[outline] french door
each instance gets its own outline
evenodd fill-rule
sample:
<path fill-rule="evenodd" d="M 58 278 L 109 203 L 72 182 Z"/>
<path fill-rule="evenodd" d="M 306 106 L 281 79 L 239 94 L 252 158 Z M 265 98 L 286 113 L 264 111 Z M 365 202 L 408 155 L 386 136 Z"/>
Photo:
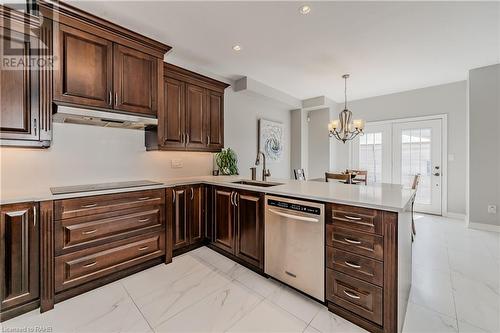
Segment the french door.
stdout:
<path fill-rule="evenodd" d="M 411 187 L 415 175 L 420 173 L 420 182 L 415 203 L 415 210 L 421 212 L 441 215 L 442 209 L 442 119 L 434 119 L 418 121 L 398 121 L 367 124 L 363 135 L 353 141 L 351 168 L 368 170 L 368 182 L 373 183 L 389 183 L 400 184 L 404 187 Z"/>
<path fill-rule="evenodd" d="M 393 166 L 393 183 L 400 183 L 404 185 L 411 184 L 415 175 L 420 173 L 420 181 L 415 202 L 415 210 L 421 212 L 436 214 L 442 214 L 442 172 L 441 168 L 442 164 L 442 119 L 433 119 L 435 120 L 418 121 L 393 124 Z"/>

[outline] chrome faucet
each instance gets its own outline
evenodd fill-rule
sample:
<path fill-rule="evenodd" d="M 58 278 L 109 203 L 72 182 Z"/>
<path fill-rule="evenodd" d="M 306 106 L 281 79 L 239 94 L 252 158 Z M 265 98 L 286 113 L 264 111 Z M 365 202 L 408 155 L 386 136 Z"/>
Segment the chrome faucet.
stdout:
<path fill-rule="evenodd" d="M 263 162 L 262 177 L 262 181 L 266 181 L 267 177 L 270 177 L 271 175 L 270 170 L 266 169 L 266 161 L 265 154 L 261 151 L 260 150 L 257 154 L 255 165 L 258 166 L 260 163 L 260 155 L 262 155 Z"/>

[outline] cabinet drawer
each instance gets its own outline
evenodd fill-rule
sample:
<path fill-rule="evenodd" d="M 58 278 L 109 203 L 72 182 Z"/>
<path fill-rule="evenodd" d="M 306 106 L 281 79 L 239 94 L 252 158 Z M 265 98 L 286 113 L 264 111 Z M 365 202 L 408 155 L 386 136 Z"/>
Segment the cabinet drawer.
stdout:
<path fill-rule="evenodd" d="M 369 233 L 372 233 L 382 235 L 382 212 L 376 210 L 365 208 L 334 204 L 329 204 L 327 210 L 327 223 L 332 223 L 339 226 L 353 229 Z"/>
<path fill-rule="evenodd" d="M 328 246 L 327 247 L 327 267 L 347 274 L 377 285 L 379 286 L 383 286 L 383 263 L 379 261 L 369 258 L 344 251 Z"/>
<path fill-rule="evenodd" d="M 131 192 L 93 196 L 70 199 L 60 200 L 55 201 L 55 220 L 62 219 L 71 218 L 120 210 L 129 208 L 142 207 L 145 205 L 159 205 L 164 204 L 165 200 L 164 198 L 165 194 L 164 189 L 160 189 L 156 190 L 151 190 Z"/>
<path fill-rule="evenodd" d="M 106 241 L 111 241 L 121 236 L 133 235 L 135 231 L 153 231 L 152 228 L 162 229 L 164 222 L 163 212 L 164 206 L 158 205 L 113 212 L 61 220 L 55 222 L 55 247 L 56 253 L 66 250 L 77 249 L 97 245 Z"/>
<path fill-rule="evenodd" d="M 326 227 L 326 244 L 337 248 L 376 259 L 383 261 L 383 237 L 371 234 L 363 233 L 348 229 L 338 227 L 329 223 Z"/>
<path fill-rule="evenodd" d="M 354 313 L 378 324 L 382 326 L 383 304 L 383 297 L 382 288 L 375 286 L 371 284 L 327 268 L 327 287 L 326 296 L 328 300 Z"/>
<path fill-rule="evenodd" d="M 79 285 L 115 272 L 163 255 L 164 253 L 164 238 L 163 233 L 157 233 L 144 236 L 131 238 L 126 240 L 116 242 L 56 257 L 55 262 L 55 291 L 59 292 Z"/>

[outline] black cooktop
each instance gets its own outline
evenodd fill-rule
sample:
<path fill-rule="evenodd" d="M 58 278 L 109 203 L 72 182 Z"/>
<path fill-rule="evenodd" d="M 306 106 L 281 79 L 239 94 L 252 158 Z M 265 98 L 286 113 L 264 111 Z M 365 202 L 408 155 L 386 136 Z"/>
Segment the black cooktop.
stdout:
<path fill-rule="evenodd" d="M 162 185 L 162 183 L 146 180 L 140 180 L 138 181 L 116 182 L 95 184 L 77 185 L 72 186 L 54 187 L 50 188 L 52 194 L 56 195 L 73 193 L 97 191 L 117 189 L 138 187 L 160 185 Z"/>

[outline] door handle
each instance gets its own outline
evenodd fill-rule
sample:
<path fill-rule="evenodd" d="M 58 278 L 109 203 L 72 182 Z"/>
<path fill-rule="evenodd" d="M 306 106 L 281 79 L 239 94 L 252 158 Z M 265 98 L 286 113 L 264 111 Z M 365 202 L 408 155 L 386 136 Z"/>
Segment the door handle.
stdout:
<path fill-rule="evenodd" d="M 82 235 L 87 235 L 95 233 L 97 230 L 98 229 L 92 229 L 94 230 L 84 231 L 83 230 Z"/>
<path fill-rule="evenodd" d="M 34 205 L 33 208 L 34 217 L 33 221 L 33 225 L 35 228 L 37 221 L 36 223 L 37 219 L 37 212 L 36 205 Z"/>
<path fill-rule="evenodd" d="M 116 91 L 115 96 L 115 106 L 119 105 L 118 104 L 118 95 Z"/>
<path fill-rule="evenodd" d="M 190 139 L 189 133 L 186 133 L 186 145 L 189 145 Z"/>
<path fill-rule="evenodd" d="M 111 107 L 112 105 L 112 93 L 113 92 L 109 91 L 108 98 L 108 103 Z"/>
<path fill-rule="evenodd" d="M 176 193 L 174 189 L 172 189 L 173 197 L 172 202 L 175 203 L 176 199 Z"/>
<path fill-rule="evenodd" d="M 268 209 L 268 211 L 274 214 L 284 217 L 301 221 L 308 222 L 319 222 L 319 220 L 314 218 L 303 216 L 295 215 L 277 211 L 272 209 Z"/>
<path fill-rule="evenodd" d="M 210 145 L 210 135 L 207 135 L 207 145 Z"/>
<path fill-rule="evenodd" d="M 231 192 L 230 197 L 230 201 L 232 206 L 233 205 L 234 207 L 233 195 L 234 197 L 234 192 L 235 191 Z"/>
<path fill-rule="evenodd" d="M 194 192 L 193 187 L 190 188 L 191 192 L 191 200 L 195 199 L 194 198 Z"/>
<path fill-rule="evenodd" d="M 238 199 L 239 201 L 238 197 L 238 194 L 239 193 L 235 192 L 234 197 L 235 206 L 238 207 Z"/>
<path fill-rule="evenodd" d="M 440 176 L 440 174 L 441 173 L 437 172 L 432 175 L 436 176 Z"/>
<path fill-rule="evenodd" d="M 37 121 L 36 117 L 33 121 L 34 125 L 34 135 L 37 136 Z"/>

